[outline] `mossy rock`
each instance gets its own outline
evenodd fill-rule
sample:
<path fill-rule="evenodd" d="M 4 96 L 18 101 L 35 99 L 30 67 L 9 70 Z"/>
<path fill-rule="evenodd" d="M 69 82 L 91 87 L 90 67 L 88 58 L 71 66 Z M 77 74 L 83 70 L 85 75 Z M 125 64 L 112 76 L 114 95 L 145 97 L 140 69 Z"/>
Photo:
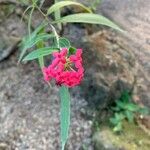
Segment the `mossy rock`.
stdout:
<path fill-rule="evenodd" d="M 110 127 L 103 126 L 101 127 L 101 131 L 96 132 L 93 137 L 94 144 L 95 146 L 95 150 L 149 150 L 150 144 L 150 136 L 147 134 L 137 125 L 125 122 L 124 124 L 124 128 L 122 133 L 118 134 L 114 133 Z"/>

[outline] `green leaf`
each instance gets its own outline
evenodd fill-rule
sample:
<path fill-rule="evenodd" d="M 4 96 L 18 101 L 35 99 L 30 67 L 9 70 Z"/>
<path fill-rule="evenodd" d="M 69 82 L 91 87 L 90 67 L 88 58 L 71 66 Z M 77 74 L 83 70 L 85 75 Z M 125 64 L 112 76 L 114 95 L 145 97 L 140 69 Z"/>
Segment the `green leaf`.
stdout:
<path fill-rule="evenodd" d="M 139 106 L 136 104 L 132 103 L 128 103 L 127 105 L 126 103 L 126 109 L 130 111 L 134 111 L 135 112 L 139 110 Z"/>
<path fill-rule="evenodd" d="M 44 56 L 51 54 L 51 53 L 60 50 L 58 48 L 46 47 L 42 48 L 41 48 L 33 51 L 26 56 L 23 60 L 23 61 L 27 61 L 36 59 L 41 57 Z"/>
<path fill-rule="evenodd" d="M 34 46 L 35 44 L 42 40 L 47 40 L 47 39 L 55 37 L 52 33 L 51 35 L 46 33 L 43 33 L 38 35 L 33 39 L 31 41 L 29 38 L 28 45 L 27 43 L 26 48 L 30 48 Z"/>
<path fill-rule="evenodd" d="M 34 11 L 35 7 L 32 7 L 31 11 L 29 15 L 28 24 L 28 31 L 30 37 L 31 31 L 31 27 L 32 15 Z"/>
<path fill-rule="evenodd" d="M 126 109 L 126 103 L 123 102 L 119 100 L 117 102 L 116 100 L 117 107 L 121 108 L 122 109 Z"/>
<path fill-rule="evenodd" d="M 115 125 L 119 123 L 119 121 L 115 118 L 111 118 L 109 119 L 112 124 Z"/>
<path fill-rule="evenodd" d="M 120 111 L 120 107 L 112 107 L 110 108 L 114 111 Z"/>
<path fill-rule="evenodd" d="M 76 48 L 72 47 L 70 47 L 69 50 L 69 55 L 75 54 L 76 50 Z"/>
<path fill-rule="evenodd" d="M 63 7 L 71 5 L 74 5 L 79 6 L 88 12 L 91 13 L 91 10 L 87 7 L 77 2 L 69 1 L 60 1 L 62 2 L 58 2 L 53 5 L 48 9 L 47 14 L 48 15 L 49 15 L 54 12 L 57 11 Z"/>
<path fill-rule="evenodd" d="M 60 113 L 61 129 L 61 138 L 62 146 L 62 150 L 64 150 L 65 145 L 68 138 L 69 131 L 70 121 L 70 96 L 68 88 L 64 86 L 62 86 L 60 87 L 60 91 L 61 107 Z"/>
<path fill-rule="evenodd" d="M 125 118 L 124 114 L 120 113 L 115 113 L 115 116 L 116 120 L 120 121 L 124 119 Z"/>
<path fill-rule="evenodd" d="M 43 39 L 41 40 L 38 42 L 37 42 L 36 46 L 38 49 L 46 47 L 44 45 L 44 43 Z M 44 66 L 44 60 L 43 56 L 42 56 L 38 58 L 39 63 L 41 70 Z M 44 33 L 45 32 L 44 27 L 40 32 L 40 33 Z"/>
<path fill-rule="evenodd" d="M 123 101 L 125 103 L 129 103 L 131 98 L 131 95 L 128 93 L 130 92 L 124 91 L 121 96 L 120 101 Z"/>
<path fill-rule="evenodd" d="M 99 24 L 108 26 L 113 28 L 122 32 L 124 32 L 123 30 L 119 28 L 116 24 L 111 21 L 103 16 L 95 14 L 85 13 L 77 13 L 79 14 L 74 14 L 63 17 L 60 19 L 53 22 L 54 23 L 84 23 L 95 24 Z"/>
<path fill-rule="evenodd" d="M 118 132 L 122 130 L 122 122 L 119 122 L 113 129 L 114 132 Z"/>
<path fill-rule="evenodd" d="M 58 10 L 54 12 L 55 20 L 57 20 L 61 18 L 61 13 L 60 9 L 56 9 Z M 59 23 L 57 24 L 60 31 L 61 31 L 62 27 L 61 23 Z M 58 1 L 60 0 L 55 0 L 55 5 Z"/>
<path fill-rule="evenodd" d="M 68 39 L 64 38 L 59 38 L 59 46 L 62 48 L 70 48 L 71 46 L 71 45 Z"/>
<path fill-rule="evenodd" d="M 55 36 L 53 34 L 41 33 L 43 34 L 35 35 L 38 34 L 34 32 L 30 37 L 28 36 L 25 37 L 25 39 L 24 37 L 22 42 L 20 48 L 22 51 L 19 58 L 18 62 L 20 62 L 25 54 L 27 50 L 28 49 L 32 47 L 37 43 L 42 40 L 46 40 L 50 38 L 53 38 Z"/>
<path fill-rule="evenodd" d="M 34 32 L 31 33 L 29 37 L 29 35 L 24 37 L 21 42 L 20 45 L 21 52 L 18 62 L 19 64 L 22 59 L 28 48 L 32 47 L 34 45 L 31 44 L 32 42 L 36 37 L 36 35 L 41 31 L 39 30 L 43 30 L 41 29 L 47 24 L 43 23 L 35 29 Z"/>
<path fill-rule="evenodd" d="M 128 111 L 125 111 L 126 118 L 127 118 L 130 123 L 133 122 L 134 116 L 133 112 L 126 110 Z"/>

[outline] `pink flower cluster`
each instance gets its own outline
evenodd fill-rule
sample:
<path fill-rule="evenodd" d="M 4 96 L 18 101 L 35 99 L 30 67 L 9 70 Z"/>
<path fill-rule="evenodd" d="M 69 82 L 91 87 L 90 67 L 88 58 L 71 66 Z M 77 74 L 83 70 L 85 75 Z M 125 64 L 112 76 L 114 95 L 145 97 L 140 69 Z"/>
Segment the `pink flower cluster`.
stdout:
<path fill-rule="evenodd" d="M 82 49 L 77 49 L 75 54 L 73 55 L 68 56 L 68 50 L 67 48 L 63 48 L 60 52 L 55 52 L 53 53 L 54 59 L 52 62 L 52 64 L 47 67 L 44 67 L 43 70 L 44 77 L 45 81 L 50 81 L 53 77 L 55 80 L 57 85 L 62 85 L 62 84 L 69 87 L 72 87 L 77 85 L 80 84 L 81 81 L 83 77 L 84 71 L 82 64 L 82 56 L 81 58 L 82 53 Z"/>

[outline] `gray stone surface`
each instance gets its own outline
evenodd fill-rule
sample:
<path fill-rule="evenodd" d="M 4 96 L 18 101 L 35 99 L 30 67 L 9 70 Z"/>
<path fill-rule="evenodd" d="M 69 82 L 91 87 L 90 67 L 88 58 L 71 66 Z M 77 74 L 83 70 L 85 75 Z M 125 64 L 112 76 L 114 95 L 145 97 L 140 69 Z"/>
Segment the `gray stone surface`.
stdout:
<path fill-rule="evenodd" d="M 105 108 L 109 105 L 111 104 L 120 97 L 122 92 L 127 91 L 132 91 L 135 84 L 135 78 L 137 71 L 135 58 L 133 54 L 124 43 L 124 40 L 121 38 L 114 32 L 103 30 L 92 35 L 87 37 L 87 39 L 84 49 L 84 62 L 86 70 L 85 73 L 85 78 L 82 85 L 84 95 L 91 106 L 98 108 L 99 110 Z"/>
<path fill-rule="evenodd" d="M 25 33 L 25 25 L 22 21 L 21 23 L 20 17 L 14 14 L 15 6 L 13 5 L 0 5 L 0 38 L 0 61 L 1 61 L 7 57 L 16 49 L 18 43 L 21 39 L 21 38 Z"/>
<path fill-rule="evenodd" d="M 132 50 L 136 57 L 135 57 L 138 63 L 137 83 L 137 87 L 135 90 L 135 94 L 136 92 L 137 96 L 136 100 L 141 101 L 146 105 L 150 105 L 150 97 L 149 93 L 150 89 L 150 78 L 149 80 L 150 72 L 150 41 L 149 43 L 150 37 L 150 17 L 149 19 L 150 13 L 150 1 L 148 0 L 143 0 L 145 1 L 139 0 L 125 0 L 127 1 L 119 0 L 102 0 L 101 4 L 98 8 L 98 12 L 101 13 L 112 20 L 116 23 L 120 25 L 123 29 L 127 31 L 127 33 L 124 38 L 124 40 L 129 47 L 129 48 L 131 52 Z"/>
<path fill-rule="evenodd" d="M 126 91 L 124 90 L 132 91 L 135 85 L 137 69 L 137 66 L 134 54 L 133 53 L 124 41 L 124 38 L 121 38 L 119 34 L 111 31 L 102 30 L 93 34 L 89 36 L 86 30 L 82 26 L 78 26 L 68 25 L 65 29 L 64 36 L 69 38 L 76 47 L 83 48 L 83 59 L 85 70 L 85 76 L 83 81 L 81 85 L 81 90 L 83 95 L 89 106 L 95 110 L 95 108 L 101 110 L 109 105 L 119 98 L 122 92 Z M 92 30 L 94 29 L 89 29 Z"/>
<path fill-rule="evenodd" d="M 33 63 L 29 65 L 24 65 L 16 66 L 16 55 L 7 61 L 0 63 L 0 101 L 0 149 L 9 150 L 59 150 L 60 148 L 59 132 L 60 128 L 59 123 L 59 113 L 60 109 L 58 93 L 58 89 L 53 83 L 50 88 L 44 81 L 42 75 L 38 66 Z M 91 138 L 91 130 L 92 122 L 84 118 L 81 114 L 81 110 L 85 110 L 87 104 L 85 100 L 80 97 L 78 89 L 75 97 L 71 97 L 71 125 L 69 139 L 67 146 L 68 150 L 79 150 L 83 146 L 88 147 L 88 150 L 92 150 Z"/>
<path fill-rule="evenodd" d="M 107 132 L 107 130 L 104 130 L 100 132 L 96 132 L 93 137 L 94 145 L 94 150 L 120 150 L 114 146 L 110 137 L 109 138 L 110 135 L 109 134 L 111 133 Z"/>
<path fill-rule="evenodd" d="M 11 4 L 8 0 L 8 4 L 0 4 L 0 42 L 0 62 L 5 59 L 7 58 L 17 49 L 18 45 L 22 38 L 24 36 L 28 33 L 27 28 L 27 24 L 28 20 L 26 15 L 24 15 L 23 19 L 21 22 L 22 15 L 23 17 L 24 8 L 15 4 L 15 0 L 13 4 Z M 33 14 L 32 19 L 31 29 L 36 27 L 43 19 L 41 15 L 36 10 Z"/>

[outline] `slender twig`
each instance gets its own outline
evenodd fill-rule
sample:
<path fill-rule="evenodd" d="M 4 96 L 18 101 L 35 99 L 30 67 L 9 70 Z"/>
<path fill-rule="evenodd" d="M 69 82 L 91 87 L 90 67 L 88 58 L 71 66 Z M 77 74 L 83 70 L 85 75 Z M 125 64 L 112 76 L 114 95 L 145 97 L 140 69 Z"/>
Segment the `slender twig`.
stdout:
<path fill-rule="evenodd" d="M 53 32 L 56 37 L 56 40 L 58 48 L 60 48 L 59 41 L 59 36 L 54 26 L 50 23 L 49 19 L 45 13 L 43 13 L 43 12 L 36 4 L 36 7 L 43 16 L 48 22 L 48 23 L 51 28 Z"/>
<path fill-rule="evenodd" d="M 21 18 L 21 22 L 22 22 L 25 15 L 28 10 L 34 6 L 28 6 L 23 13 Z"/>

